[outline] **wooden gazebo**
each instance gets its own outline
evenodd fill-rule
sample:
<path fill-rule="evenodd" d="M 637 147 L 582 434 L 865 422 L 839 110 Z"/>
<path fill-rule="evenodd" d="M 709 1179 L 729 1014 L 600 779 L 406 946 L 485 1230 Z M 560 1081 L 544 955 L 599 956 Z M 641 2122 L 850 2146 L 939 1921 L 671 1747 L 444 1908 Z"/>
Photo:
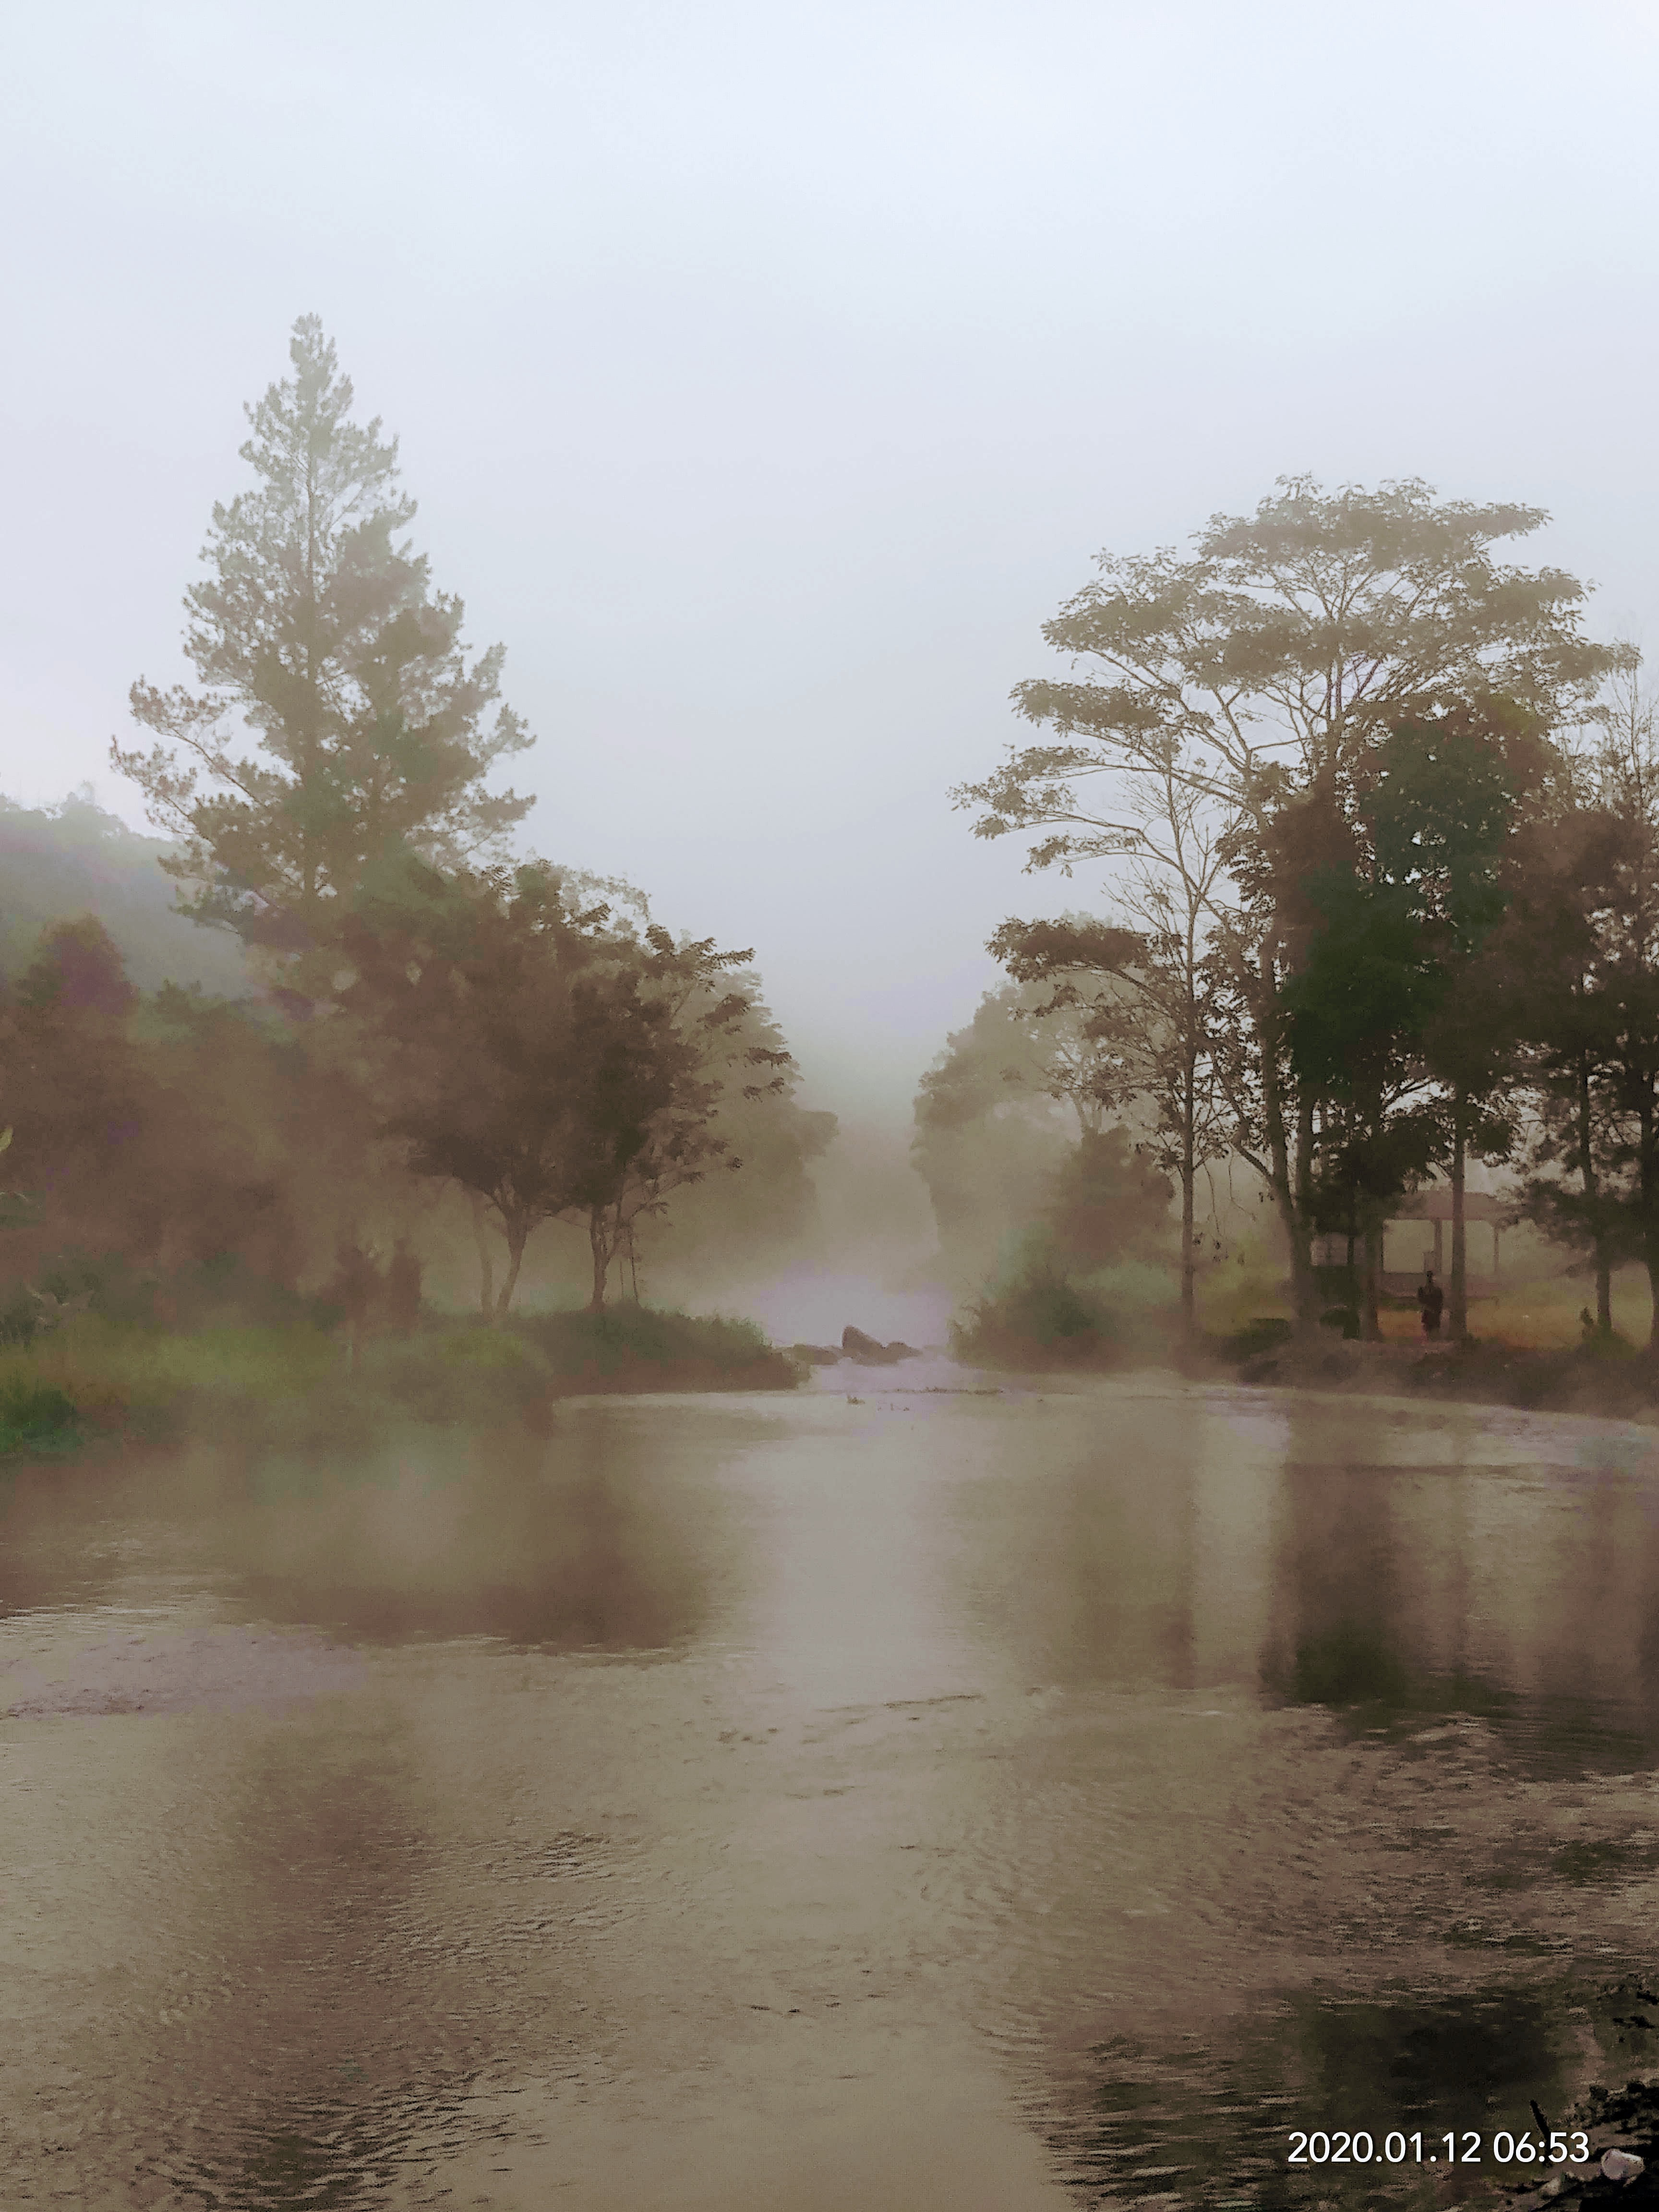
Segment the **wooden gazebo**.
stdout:
<path fill-rule="evenodd" d="M 1394 1295 L 1409 1295 L 1422 1280 L 1425 1269 L 1431 1268 L 1443 1285 L 1448 1281 L 1450 1247 L 1447 1227 L 1452 1218 L 1452 1194 L 1445 1184 L 1436 1184 L 1402 1199 L 1384 1224 L 1383 1267 L 1378 1288 Z M 1499 1284 L 1502 1230 L 1511 1219 L 1511 1206 L 1485 1193 L 1465 1192 L 1464 1210 L 1467 1231 L 1467 1286 L 1470 1296 L 1495 1296 Z M 1341 1267 L 1348 1261 L 1348 1240 L 1344 1233 L 1322 1235 L 1314 1240 L 1314 1259 L 1318 1267 Z M 1433 1234 L 1412 1255 L 1409 1267 L 1387 1267 L 1389 1256 L 1401 1257 L 1401 1239 L 1419 1227 Z M 1491 1273 L 1486 1274 L 1480 1267 L 1488 1231 L 1491 1237 Z"/>
<path fill-rule="evenodd" d="M 1424 1244 L 1418 1264 L 1408 1272 L 1385 1270 L 1383 1287 L 1389 1291 L 1409 1291 L 1421 1279 L 1424 1270 L 1431 1267 L 1442 1284 L 1447 1280 L 1450 1255 L 1450 1238 L 1447 1230 L 1453 1216 L 1453 1195 L 1445 1183 L 1437 1183 L 1401 1200 L 1398 1209 L 1385 1225 L 1384 1257 L 1389 1236 L 1397 1237 L 1415 1223 L 1432 1227 L 1432 1244 Z M 1511 1204 L 1486 1194 L 1466 1191 L 1463 1202 L 1468 1292 L 1472 1295 L 1496 1295 L 1500 1279 L 1501 1231 L 1513 1216 Z M 1484 1258 L 1485 1230 L 1491 1231 L 1492 1265 L 1490 1277 L 1477 1274 L 1476 1251 L 1479 1245 Z M 1480 1224 L 1483 1233 L 1478 1237 L 1471 1232 Z"/>

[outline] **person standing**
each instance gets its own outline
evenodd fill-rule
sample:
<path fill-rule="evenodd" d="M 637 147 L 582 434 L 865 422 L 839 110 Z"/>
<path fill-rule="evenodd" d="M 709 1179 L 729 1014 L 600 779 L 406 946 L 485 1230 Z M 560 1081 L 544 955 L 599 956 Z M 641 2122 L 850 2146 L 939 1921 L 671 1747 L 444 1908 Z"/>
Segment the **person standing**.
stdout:
<path fill-rule="evenodd" d="M 1430 1337 L 1438 1336 L 1444 1301 L 1443 1290 L 1436 1281 L 1432 1269 L 1425 1270 L 1425 1279 L 1416 1292 L 1425 1335 Z"/>

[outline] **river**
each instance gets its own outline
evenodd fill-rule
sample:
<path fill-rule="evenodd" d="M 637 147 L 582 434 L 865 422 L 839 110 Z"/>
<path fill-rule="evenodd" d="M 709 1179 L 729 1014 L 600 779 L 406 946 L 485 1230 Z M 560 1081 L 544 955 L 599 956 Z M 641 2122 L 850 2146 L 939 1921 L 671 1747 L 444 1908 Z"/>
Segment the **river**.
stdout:
<path fill-rule="evenodd" d="M 0 1494 L 0 1786 L 5 2014 L 0 2061 L 8 2206 L 492 2206 L 532 2212 L 1038 2212 L 1036 2208 L 1412 2203 L 1445 2179 L 1383 2138 L 1524 2127 L 1583 2087 L 1644 2069 L 1659 2021 L 1644 1992 L 1659 1895 L 1659 1457 L 1653 1433 L 1613 1423 L 1131 1380 L 1000 1384 L 942 1365 L 823 1372 L 799 1395 L 569 1401 L 547 1437 L 412 1431 L 350 1465 L 192 1449 L 14 1470 Z M 1369 2130 L 1379 2154 L 1364 2171 L 1288 2166 L 1292 2129 Z"/>

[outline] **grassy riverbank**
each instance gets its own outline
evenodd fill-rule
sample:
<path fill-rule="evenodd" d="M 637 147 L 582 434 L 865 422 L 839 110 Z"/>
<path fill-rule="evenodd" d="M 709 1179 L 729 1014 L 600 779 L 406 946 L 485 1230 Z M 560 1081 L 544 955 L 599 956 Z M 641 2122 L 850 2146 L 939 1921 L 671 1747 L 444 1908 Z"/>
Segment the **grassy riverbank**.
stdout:
<path fill-rule="evenodd" d="M 118 1326 L 94 1316 L 79 1317 L 29 1345 L 0 1350 L 0 1457 L 67 1457 L 101 1438 L 216 1434 L 297 1444 L 351 1444 L 400 1421 L 487 1426 L 543 1419 L 558 1398 L 591 1392 L 790 1389 L 799 1372 L 751 1322 L 625 1306 L 601 1314 L 525 1315 L 492 1330 L 466 1317 L 433 1317 L 407 1337 L 369 1340 L 353 1357 L 339 1339 L 313 1327 L 222 1327 L 178 1333 Z"/>
<path fill-rule="evenodd" d="M 1261 1324 L 1231 1340 L 1212 1341 L 1204 1348 L 1204 1363 L 1235 1372 L 1246 1383 L 1449 1399 L 1535 1410 L 1600 1414 L 1659 1423 L 1659 1368 L 1621 1335 L 1558 1346 L 1474 1339 L 1462 1346 L 1404 1338 L 1370 1345 L 1334 1340 L 1305 1347 L 1287 1341 L 1263 1342 Z"/>
<path fill-rule="evenodd" d="M 1427 1397 L 1659 1422 L 1659 1368 L 1620 1330 L 1604 1339 L 1558 1327 L 1559 1305 L 1525 1291 L 1509 1319 L 1513 1334 L 1480 1337 L 1462 1346 L 1424 1340 L 1415 1312 L 1388 1311 L 1382 1341 L 1365 1345 L 1324 1330 L 1311 1345 L 1297 1345 L 1283 1316 L 1266 1316 L 1227 1335 L 1207 1334 L 1183 1346 L 1168 1306 L 1108 1301 L 1091 1285 L 1036 1282 L 996 1299 L 982 1299 L 951 1327 L 952 1353 L 967 1364 L 1024 1373 L 1103 1374 L 1170 1367 L 1191 1377 L 1327 1391 Z M 1528 1328 L 1540 1311 L 1547 1316 L 1544 1329 Z"/>

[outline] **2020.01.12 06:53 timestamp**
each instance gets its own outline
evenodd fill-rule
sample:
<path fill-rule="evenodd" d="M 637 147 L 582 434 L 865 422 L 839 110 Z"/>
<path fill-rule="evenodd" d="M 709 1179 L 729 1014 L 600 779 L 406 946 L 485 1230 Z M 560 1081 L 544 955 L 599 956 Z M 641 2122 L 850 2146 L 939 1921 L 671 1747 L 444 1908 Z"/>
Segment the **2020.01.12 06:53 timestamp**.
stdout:
<path fill-rule="evenodd" d="M 1587 2162 L 1590 2155 L 1588 2135 L 1581 2130 L 1555 2130 L 1546 2134 L 1449 2130 L 1438 2136 L 1414 2132 L 1334 2130 L 1291 2131 L 1289 2161 L 1291 2165 L 1358 2165 L 1455 2164 L 1546 2165 Z"/>

